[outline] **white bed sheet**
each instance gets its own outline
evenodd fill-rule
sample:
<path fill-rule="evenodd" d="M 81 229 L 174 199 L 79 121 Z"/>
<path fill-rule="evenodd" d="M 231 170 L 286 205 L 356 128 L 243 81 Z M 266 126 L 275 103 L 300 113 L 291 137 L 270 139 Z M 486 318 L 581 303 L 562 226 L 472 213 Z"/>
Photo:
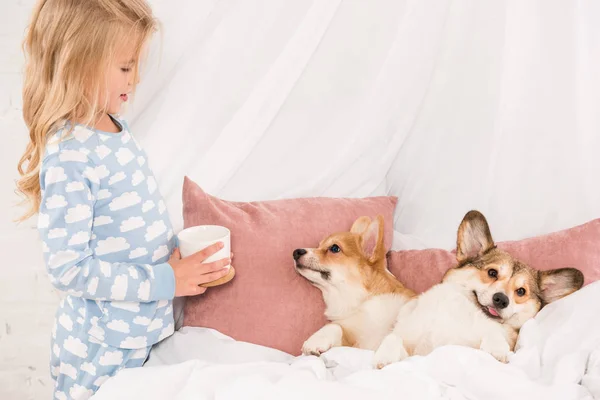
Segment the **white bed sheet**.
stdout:
<path fill-rule="evenodd" d="M 159 345 L 144 368 L 124 370 L 106 382 L 92 399 L 98 400 L 139 399 L 309 399 L 396 399 L 401 398 L 420 399 L 485 400 L 508 399 L 591 400 L 600 396 L 600 282 L 589 285 L 576 293 L 547 307 L 523 327 L 515 353 L 508 364 L 501 364 L 483 351 L 457 346 L 445 346 L 424 357 L 413 357 L 380 370 L 373 370 L 370 365 L 372 351 L 348 348 L 334 348 L 318 358 L 313 356 L 294 357 L 272 349 L 236 341 L 212 330 L 199 328 L 185 328 Z"/>

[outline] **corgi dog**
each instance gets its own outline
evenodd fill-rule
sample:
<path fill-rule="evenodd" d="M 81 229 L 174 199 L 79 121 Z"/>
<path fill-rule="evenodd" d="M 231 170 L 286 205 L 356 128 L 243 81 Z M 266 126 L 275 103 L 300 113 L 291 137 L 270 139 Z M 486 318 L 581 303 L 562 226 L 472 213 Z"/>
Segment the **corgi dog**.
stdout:
<path fill-rule="evenodd" d="M 393 327 L 400 309 L 415 293 L 402 285 L 387 269 L 386 252 L 384 244 L 384 224 L 382 216 L 378 216 L 373 220 L 368 217 L 358 218 L 353 224 L 350 231 L 333 234 L 323 240 L 317 248 L 294 249 L 293 255 L 296 271 L 317 288 L 321 290 L 326 307 L 325 316 L 330 322 L 315 333 L 303 344 L 302 353 L 306 355 L 320 355 L 333 347 L 344 346 L 375 350 Z"/>
<path fill-rule="evenodd" d="M 479 211 L 470 211 L 464 217 L 458 230 L 456 256 L 458 265 L 448 270 L 440 283 L 412 299 L 400 309 L 393 331 L 384 339 L 374 355 L 373 366 L 379 368 L 412 355 L 426 355 L 438 347 L 445 345 L 463 345 L 483 350 L 502 362 L 507 362 L 508 355 L 514 348 L 519 330 L 527 320 L 534 317 L 543 306 L 574 292 L 583 286 L 584 277 L 580 271 L 571 267 L 545 271 L 536 270 L 495 246 L 486 218 Z"/>

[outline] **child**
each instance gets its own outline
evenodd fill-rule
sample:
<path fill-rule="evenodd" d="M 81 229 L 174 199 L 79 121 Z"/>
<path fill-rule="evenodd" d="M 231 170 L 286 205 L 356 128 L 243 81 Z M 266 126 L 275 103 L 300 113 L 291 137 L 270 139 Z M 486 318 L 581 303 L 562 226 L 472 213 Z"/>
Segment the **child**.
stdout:
<path fill-rule="evenodd" d="M 38 228 L 43 241 L 43 249 L 48 272 L 53 285 L 67 294 L 57 310 L 51 341 L 51 374 L 55 382 L 55 399 L 88 399 L 103 382 L 122 368 L 143 366 L 152 345 L 172 334 L 174 329 L 172 302 L 173 297 L 201 294 L 205 289 L 199 286 L 228 274 L 229 258 L 204 264 L 204 260 L 222 247 L 219 243 L 182 260 L 175 246 L 174 234 L 146 156 L 132 136 L 126 123 L 117 116 L 123 102 L 127 101 L 138 80 L 138 63 L 141 51 L 157 25 L 145 0 L 40 0 L 36 5 L 24 45 L 27 56 L 23 95 L 24 117 L 30 133 L 30 142 L 19 164 L 20 179 L 17 187 L 32 204 L 25 219 L 39 211 Z"/>

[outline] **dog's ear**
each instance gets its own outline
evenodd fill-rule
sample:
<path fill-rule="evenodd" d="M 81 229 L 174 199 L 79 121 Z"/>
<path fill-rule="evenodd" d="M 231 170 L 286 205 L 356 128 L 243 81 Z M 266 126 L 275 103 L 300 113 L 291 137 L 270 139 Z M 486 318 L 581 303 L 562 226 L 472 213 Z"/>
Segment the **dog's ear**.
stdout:
<path fill-rule="evenodd" d="M 456 258 L 459 263 L 463 263 L 468 260 L 476 258 L 482 255 L 495 246 L 487 221 L 483 215 L 478 211 L 473 210 L 468 212 L 463 219 L 459 227 L 457 237 L 457 247 Z"/>
<path fill-rule="evenodd" d="M 371 221 L 361 236 L 362 240 L 361 241 L 362 249 L 365 255 L 372 263 L 385 258 L 384 237 L 384 221 L 382 216 L 378 215 L 375 219 Z"/>
<path fill-rule="evenodd" d="M 355 234 L 362 235 L 366 230 L 371 222 L 371 218 L 370 218 L 366 216 L 362 216 L 357 219 L 353 224 L 351 228 L 351 232 Z"/>
<path fill-rule="evenodd" d="M 545 271 L 540 271 L 539 276 L 539 283 L 542 298 L 546 303 L 550 303 L 568 295 L 580 289 L 583 285 L 584 281 L 584 277 L 582 272 L 574 268 L 562 268 L 558 269 Z"/>

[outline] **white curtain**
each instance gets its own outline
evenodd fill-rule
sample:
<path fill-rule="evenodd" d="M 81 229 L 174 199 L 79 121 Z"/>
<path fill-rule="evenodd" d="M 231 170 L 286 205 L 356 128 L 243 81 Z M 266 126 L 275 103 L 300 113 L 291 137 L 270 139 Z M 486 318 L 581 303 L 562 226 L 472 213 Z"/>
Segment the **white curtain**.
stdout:
<path fill-rule="evenodd" d="M 395 248 L 453 247 L 457 225 L 466 211 L 475 207 L 486 213 L 496 240 L 518 239 L 572 226 L 600 216 L 600 156 L 600 3 L 596 1 L 536 0 L 314 0 L 202 0 L 154 0 L 153 6 L 164 27 L 152 45 L 139 91 L 128 113 L 131 127 L 148 152 L 177 230 L 181 228 L 181 188 L 183 176 L 188 175 L 210 193 L 226 199 L 246 201 L 311 196 L 357 197 L 388 194 L 400 197 L 395 218 Z"/>

